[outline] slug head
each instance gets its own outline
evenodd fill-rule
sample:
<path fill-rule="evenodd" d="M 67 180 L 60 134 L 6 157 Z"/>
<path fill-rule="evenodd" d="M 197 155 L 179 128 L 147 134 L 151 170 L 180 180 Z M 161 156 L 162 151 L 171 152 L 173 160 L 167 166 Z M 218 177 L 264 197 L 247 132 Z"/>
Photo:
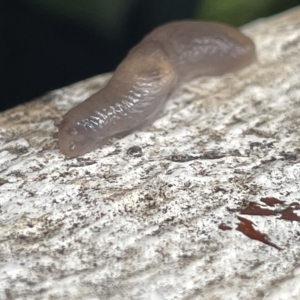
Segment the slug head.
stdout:
<path fill-rule="evenodd" d="M 60 125 L 57 126 L 59 130 L 57 135 L 58 139 L 59 148 L 63 154 L 69 157 L 75 157 L 83 155 L 99 147 L 100 142 L 99 139 L 96 139 L 91 130 L 87 130 L 81 125 L 73 124 L 64 119 Z"/>

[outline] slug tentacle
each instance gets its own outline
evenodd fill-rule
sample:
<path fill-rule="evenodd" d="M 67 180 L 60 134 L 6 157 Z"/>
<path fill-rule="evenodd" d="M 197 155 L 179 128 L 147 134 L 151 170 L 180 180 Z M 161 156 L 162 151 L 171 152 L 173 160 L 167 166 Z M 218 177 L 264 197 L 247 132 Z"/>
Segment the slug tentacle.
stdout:
<path fill-rule="evenodd" d="M 186 81 L 198 76 L 209 75 L 220 75 L 238 70 L 250 64 L 256 57 L 254 44 L 251 40 L 236 29 L 227 25 L 211 22 L 189 21 L 178 21 L 161 26 L 154 30 L 129 52 L 126 58 L 121 62 L 108 84 L 101 90 L 69 111 L 58 126 L 59 149 L 67 156 L 74 157 L 82 155 L 95 149 L 104 144 L 108 139 L 128 133 L 152 122 L 162 109 L 168 97 L 179 86 Z"/>

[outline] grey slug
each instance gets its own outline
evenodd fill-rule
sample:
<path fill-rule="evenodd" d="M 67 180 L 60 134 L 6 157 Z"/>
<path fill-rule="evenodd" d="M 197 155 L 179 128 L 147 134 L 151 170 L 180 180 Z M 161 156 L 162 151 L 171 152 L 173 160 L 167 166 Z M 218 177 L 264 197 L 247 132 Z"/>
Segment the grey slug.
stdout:
<path fill-rule="evenodd" d="M 255 60 L 256 56 L 254 42 L 237 29 L 225 24 L 210 22 L 186 20 L 169 23 L 155 29 L 133 48 L 119 65 L 107 85 L 102 89 L 72 109 L 64 115 L 62 122 L 58 125 L 58 141 L 61 152 L 68 157 L 77 157 L 93 150 L 106 143 L 108 139 L 118 136 L 123 136 L 153 122 L 162 109 L 170 94 L 183 83 L 198 76 L 215 76 L 236 71 L 248 65 Z"/>

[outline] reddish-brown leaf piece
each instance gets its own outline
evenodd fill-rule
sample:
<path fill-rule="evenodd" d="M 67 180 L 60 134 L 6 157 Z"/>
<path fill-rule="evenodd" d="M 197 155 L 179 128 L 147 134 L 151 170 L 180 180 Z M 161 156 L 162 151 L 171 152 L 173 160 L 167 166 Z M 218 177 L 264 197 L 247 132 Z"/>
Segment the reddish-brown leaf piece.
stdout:
<path fill-rule="evenodd" d="M 240 212 L 241 214 L 254 215 L 274 215 L 278 214 L 278 212 L 265 208 L 260 207 L 257 203 L 253 202 L 250 202 L 247 207 L 241 210 Z"/>
<path fill-rule="evenodd" d="M 232 227 L 229 226 L 224 223 L 222 223 L 217 227 L 220 229 L 225 231 L 226 230 L 232 230 Z"/>
<path fill-rule="evenodd" d="M 264 197 L 266 198 L 262 198 L 259 200 L 269 206 L 275 206 L 277 204 L 282 204 L 285 202 L 283 201 L 282 201 L 276 198 L 272 197 Z"/>
<path fill-rule="evenodd" d="M 289 204 L 290 207 L 294 207 L 294 209 L 300 209 L 300 204 L 298 202 L 294 202 Z"/>
<path fill-rule="evenodd" d="M 294 208 L 292 207 L 287 207 L 287 208 L 281 211 L 280 214 L 281 212 L 281 217 L 278 219 L 283 219 L 292 221 L 296 221 L 300 222 L 300 216 L 298 216 L 298 215 L 294 213 Z"/>
<path fill-rule="evenodd" d="M 253 224 L 255 224 L 251 221 L 245 218 L 238 216 L 239 221 L 238 225 L 236 229 L 241 232 L 245 235 L 252 239 L 254 239 L 273 247 L 279 250 L 283 250 L 275 244 L 267 240 L 266 235 L 261 233 L 260 231 L 254 229 Z"/>

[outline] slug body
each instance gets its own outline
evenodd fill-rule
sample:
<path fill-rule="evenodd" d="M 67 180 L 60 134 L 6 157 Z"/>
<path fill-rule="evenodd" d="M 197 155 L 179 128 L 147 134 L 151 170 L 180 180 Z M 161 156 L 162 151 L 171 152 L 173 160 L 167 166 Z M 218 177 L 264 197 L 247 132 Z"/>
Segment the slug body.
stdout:
<path fill-rule="evenodd" d="M 178 86 L 191 79 L 200 76 L 215 76 L 239 70 L 254 61 L 256 57 L 254 44 L 251 40 L 236 29 L 227 25 L 213 22 L 191 21 L 179 21 L 164 25 L 155 29 L 130 51 L 124 60 L 120 63 L 111 79 L 105 87 L 69 111 L 64 117 L 58 128 L 59 147 L 62 153 L 70 157 L 80 156 L 97 148 L 113 137 L 124 135 L 152 122 L 160 112 L 169 96 Z"/>

